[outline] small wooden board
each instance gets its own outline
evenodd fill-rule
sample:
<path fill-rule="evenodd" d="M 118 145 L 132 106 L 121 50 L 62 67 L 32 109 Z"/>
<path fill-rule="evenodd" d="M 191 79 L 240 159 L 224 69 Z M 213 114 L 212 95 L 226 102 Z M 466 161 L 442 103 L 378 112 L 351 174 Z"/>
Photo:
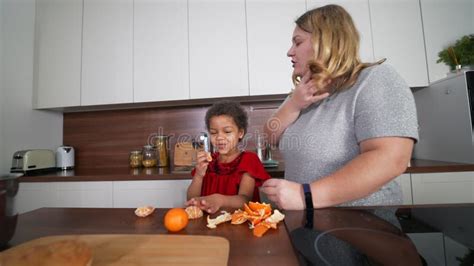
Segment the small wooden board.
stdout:
<path fill-rule="evenodd" d="M 67 235 L 46 237 L 35 239 L 12 248 L 0 253 L 0 261 L 2 256 L 10 254 L 28 252 L 33 247 L 39 245 L 44 245 L 63 240 L 70 239 L 79 240 L 84 242 L 91 248 L 93 255 L 92 265 L 188 265 L 227 265 L 229 254 L 229 242 L 226 238 L 211 236 L 185 235 L 145 235 L 123 234 L 110 234 L 108 235 L 98 234 L 96 235 Z"/>

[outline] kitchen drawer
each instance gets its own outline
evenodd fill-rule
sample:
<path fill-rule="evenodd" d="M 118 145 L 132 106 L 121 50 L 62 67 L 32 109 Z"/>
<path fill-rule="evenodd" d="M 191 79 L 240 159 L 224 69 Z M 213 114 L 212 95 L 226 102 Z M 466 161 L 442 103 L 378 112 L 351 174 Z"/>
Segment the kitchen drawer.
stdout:
<path fill-rule="evenodd" d="M 474 172 L 448 172 L 446 173 L 432 173 L 412 174 L 413 204 L 435 204 L 458 203 L 474 203 Z"/>
<path fill-rule="evenodd" d="M 141 206 L 150 205 L 156 207 L 162 208 L 183 207 L 186 200 L 186 196 L 187 188 L 191 182 L 191 180 L 161 180 L 157 181 L 114 181 L 113 192 L 114 197 L 113 202 L 113 206 L 117 208 L 135 208 Z"/>

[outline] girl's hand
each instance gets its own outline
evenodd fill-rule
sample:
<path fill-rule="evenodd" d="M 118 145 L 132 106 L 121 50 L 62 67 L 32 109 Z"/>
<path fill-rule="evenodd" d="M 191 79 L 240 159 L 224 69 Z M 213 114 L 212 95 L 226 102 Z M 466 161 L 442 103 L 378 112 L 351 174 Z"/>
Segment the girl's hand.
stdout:
<path fill-rule="evenodd" d="M 187 202 L 186 201 L 186 206 L 191 206 L 191 205 L 199 207 L 200 209 L 209 213 L 212 214 L 216 212 L 220 209 L 223 204 L 223 195 L 219 194 L 213 194 L 211 195 L 202 197 L 194 198 L 193 198 Z"/>
<path fill-rule="evenodd" d="M 304 196 L 303 189 L 301 184 L 286 180 L 282 179 L 278 179 L 272 178 L 264 182 L 260 189 L 260 191 L 266 194 L 269 200 L 273 201 L 278 207 L 287 210 L 303 210 L 305 205 L 304 200 Z"/>
<path fill-rule="evenodd" d="M 312 104 L 321 100 L 329 96 L 329 93 L 327 92 L 318 95 L 318 91 L 321 88 L 317 88 L 315 82 L 311 78 L 311 72 L 308 70 L 302 78 L 300 82 L 295 88 L 291 97 L 290 100 L 296 109 L 300 111 L 306 108 Z"/>
<path fill-rule="evenodd" d="M 199 198 L 192 198 L 186 202 L 185 205 L 186 207 L 191 206 L 195 206 L 199 207 L 198 202 L 199 204 L 198 199 Z"/>
<path fill-rule="evenodd" d="M 203 178 L 205 175 L 209 164 L 208 157 L 208 153 L 203 151 L 199 151 L 197 154 L 196 163 L 196 167 L 195 177 Z"/>

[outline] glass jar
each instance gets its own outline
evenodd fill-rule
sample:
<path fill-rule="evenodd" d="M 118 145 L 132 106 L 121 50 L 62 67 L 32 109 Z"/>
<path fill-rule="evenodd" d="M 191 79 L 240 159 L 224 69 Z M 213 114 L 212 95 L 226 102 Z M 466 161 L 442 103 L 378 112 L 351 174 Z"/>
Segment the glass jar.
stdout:
<path fill-rule="evenodd" d="M 169 140 L 169 136 L 159 135 L 161 136 L 156 136 L 156 142 L 155 142 L 157 150 L 158 166 L 159 167 L 168 167 L 169 163 L 168 149 L 169 145 L 168 144 Z"/>
<path fill-rule="evenodd" d="M 138 168 L 142 166 L 142 158 L 143 160 L 142 151 L 140 150 L 135 150 L 130 152 L 129 160 L 129 164 L 131 168 Z"/>
<path fill-rule="evenodd" d="M 143 148 L 142 155 L 143 155 L 142 164 L 145 168 L 151 167 L 155 167 L 157 164 L 156 150 L 153 146 L 149 145 L 145 145 Z"/>

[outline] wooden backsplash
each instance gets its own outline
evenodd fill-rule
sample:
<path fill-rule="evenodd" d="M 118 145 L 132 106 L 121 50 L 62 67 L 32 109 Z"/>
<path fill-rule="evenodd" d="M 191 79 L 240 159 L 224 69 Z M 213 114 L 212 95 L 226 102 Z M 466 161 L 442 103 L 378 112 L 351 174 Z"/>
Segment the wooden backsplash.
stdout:
<path fill-rule="evenodd" d="M 140 149 L 148 142 L 149 136 L 155 133 L 170 135 L 170 151 L 171 165 L 173 165 L 174 146 L 177 140 L 181 140 L 196 136 L 199 132 L 206 131 L 204 117 L 209 105 L 173 107 L 139 109 L 125 110 L 101 111 L 70 113 L 64 113 L 64 145 L 74 146 L 76 155 L 76 169 L 128 167 L 128 158 L 131 150 Z M 256 133 L 263 132 L 263 126 L 266 121 L 281 103 L 280 100 L 262 102 L 242 103 L 249 115 L 249 129 L 242 145 L 247 150 L 255 151 L 255 145 Z M 278 150 L 273 150 L 273 157 L 276 161 L 281 159 Z"/>

